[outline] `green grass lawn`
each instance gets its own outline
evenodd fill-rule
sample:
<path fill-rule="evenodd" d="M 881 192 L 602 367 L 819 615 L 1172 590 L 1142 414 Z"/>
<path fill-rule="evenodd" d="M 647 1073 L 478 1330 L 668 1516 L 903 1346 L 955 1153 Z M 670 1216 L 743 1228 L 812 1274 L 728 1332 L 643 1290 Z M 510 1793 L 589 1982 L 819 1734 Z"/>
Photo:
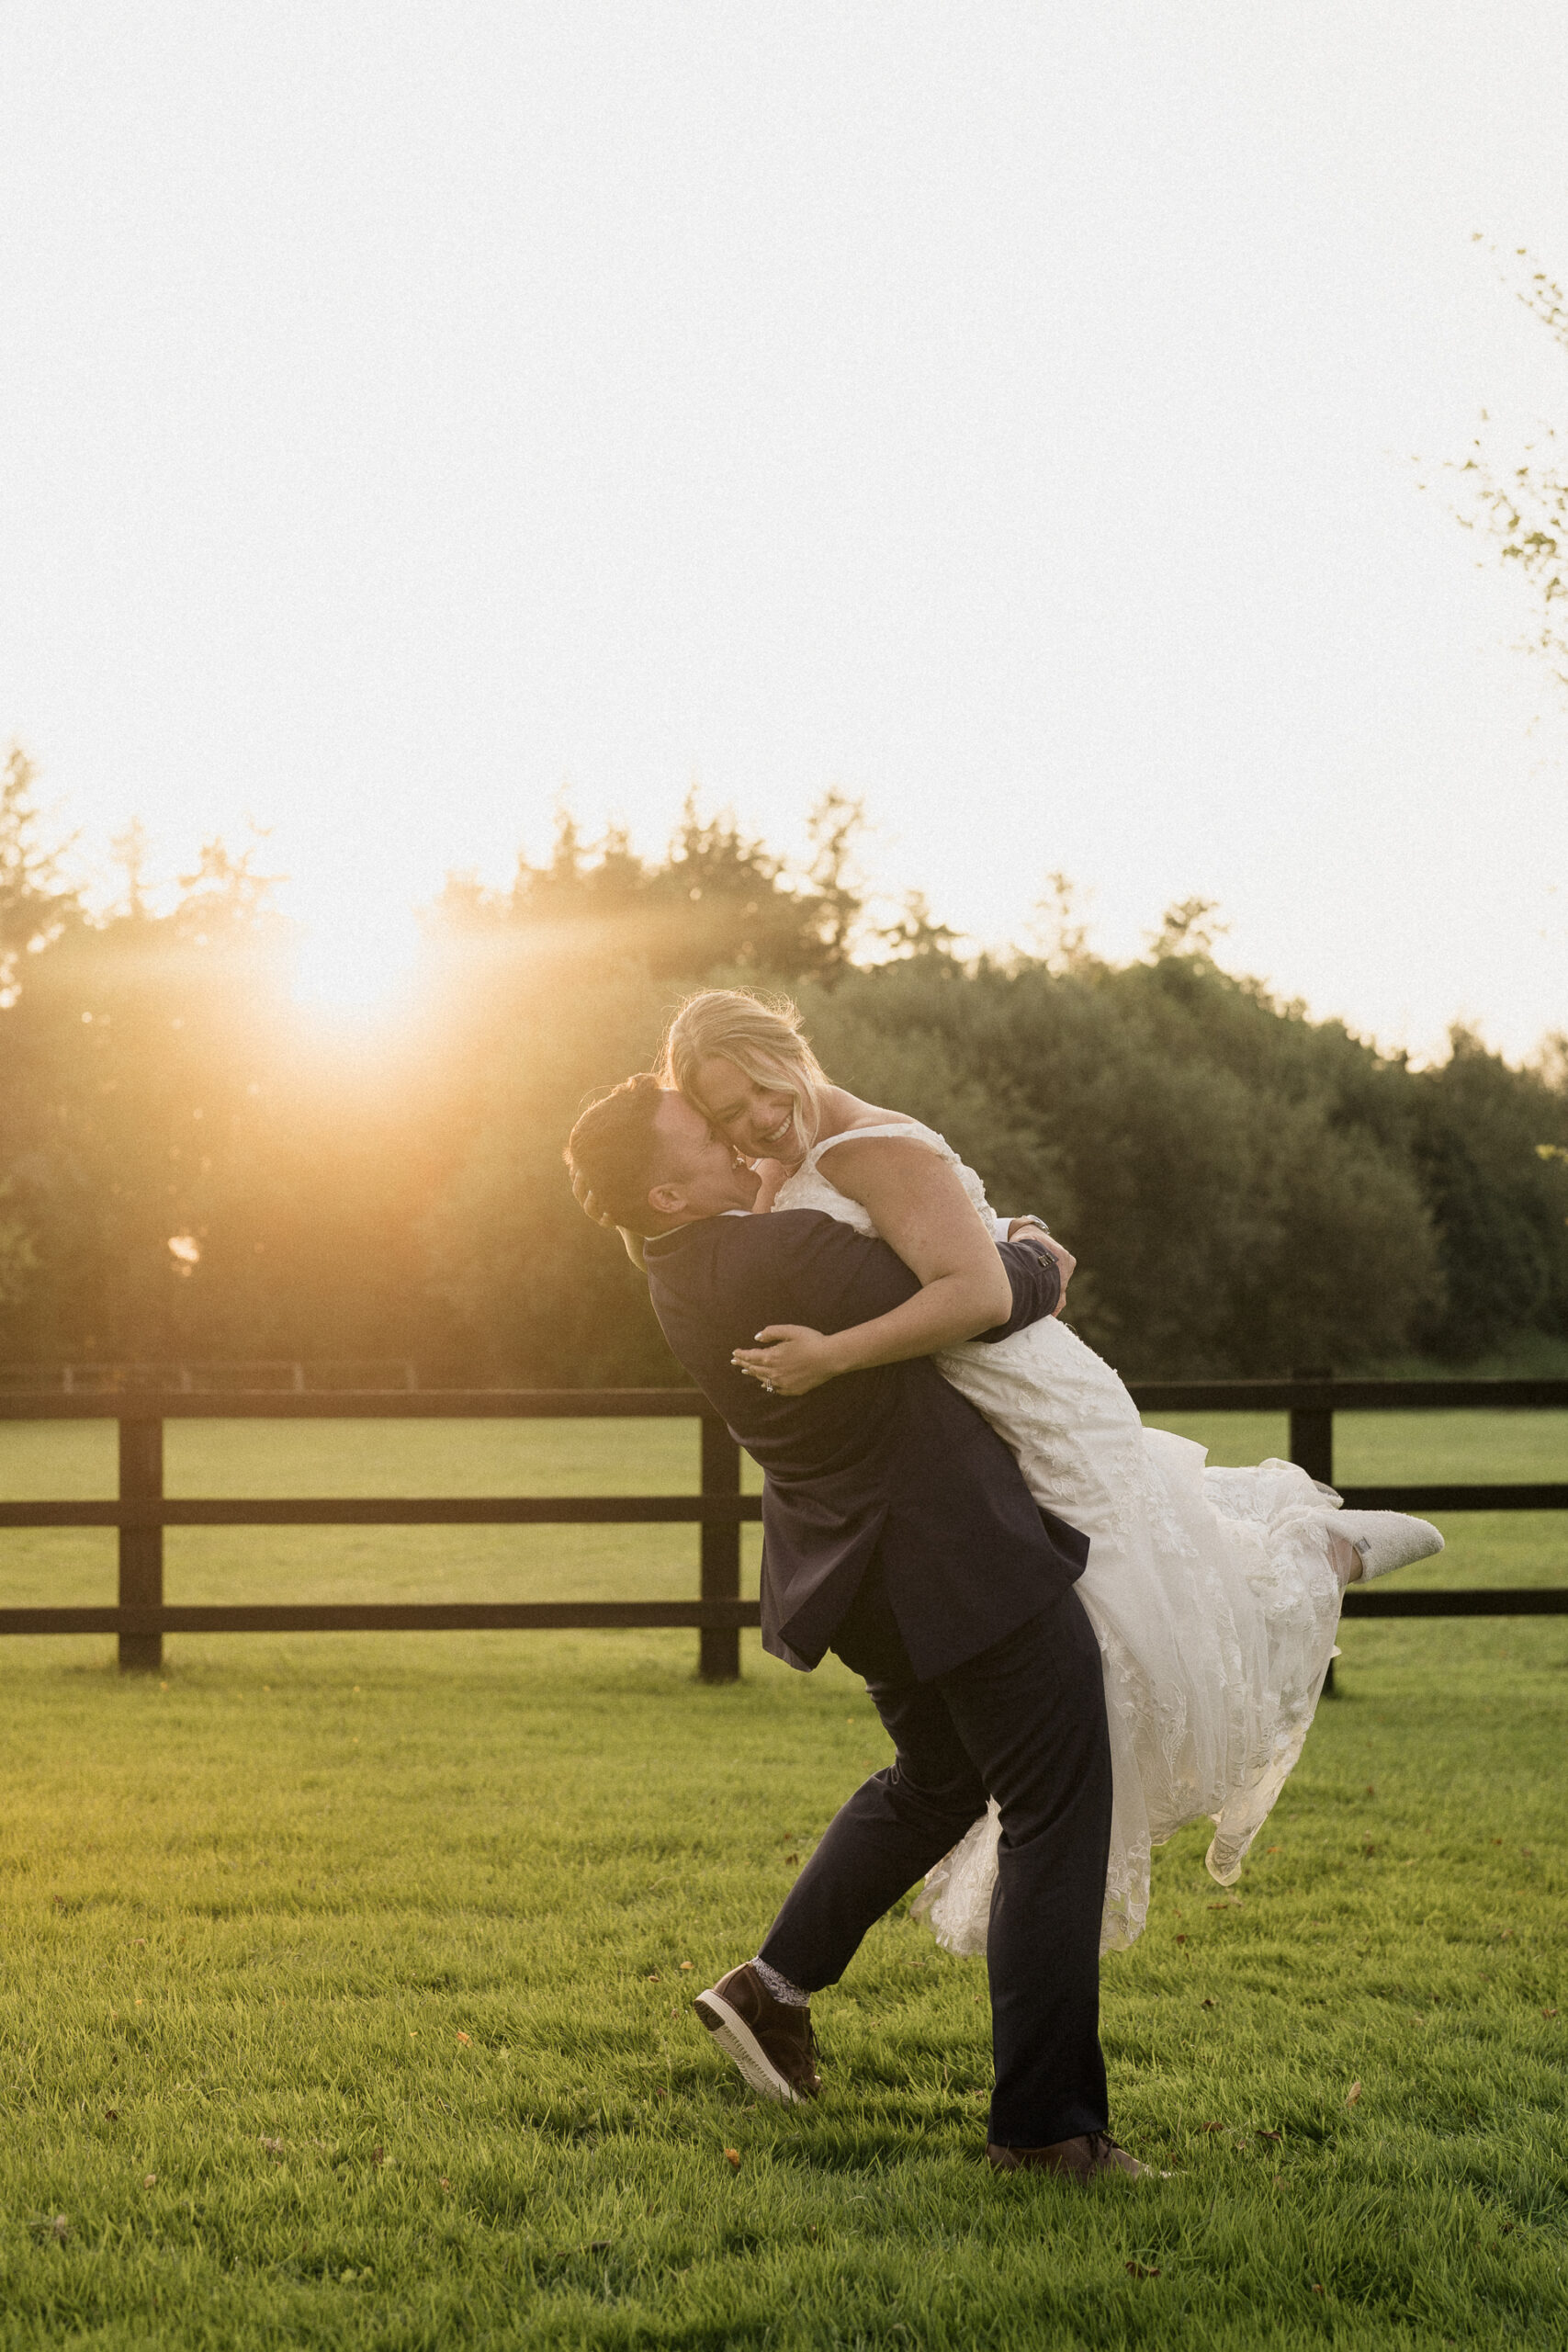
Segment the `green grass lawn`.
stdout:
<path fill-rule="evenodd" d="M 802 2111 L 754 2104 L 690 2018 L 690 1992 L 750 1951 L 832 1807 L 888 1750 L 865 1696 L 838 1666 L 795 1677 L 746 1644 L 740 1687 L 698 1687 L 693 1634 L 220 1637 L 173 1640 L 164 1680 L 119 1680 L 102 1639 L 6 1645 L 0 1936 L 0 2345 L 819 2346 L 1542 2345 L 1568 2344 L 1568 1993 L 1563 1964 L 1568 1622 L 1353 1624 L 1343 1672 L 1235 1897 L 1206 1881 L 1197 1831 L 1160 1855 L 1150 1930 L 1104 1969 L 1105 2031 L 1118 2135 L 1170 2177 L 1084 2195 L 982 2164 L 989 2041 L 982 1965 L 951 1960 L 903 1916 L 885 1920 L 818 2014 L 829 2089 Z M 210 1425 L 170 1430 L 171 1492 L 646 1491 L 695 1485 L 694 1431 L 682 1424 Z M 170 1598 L 685 1592 L 695 1585 L 692 1531 L 190 1531 L 170 1540 Z M 1347 1418 L 1337 1466 L 1345 1478 L 1562 1476 L 1563 1416 Z M 1568 1542 L 1551 1518 L 1455 1520 L 1429 1582 L 1568 1581 Z M 85 1424 L 0 1428 L 0 1493 L 111 1492 L 112 1432 Z M 53 1532 L 4 1538 L 5 1599 L 108 1597 L 113 1539 Z M 1223 1460 L 1283 1450 L 1282 1430 L 1241 1420 L 1198 1429 Z"/>

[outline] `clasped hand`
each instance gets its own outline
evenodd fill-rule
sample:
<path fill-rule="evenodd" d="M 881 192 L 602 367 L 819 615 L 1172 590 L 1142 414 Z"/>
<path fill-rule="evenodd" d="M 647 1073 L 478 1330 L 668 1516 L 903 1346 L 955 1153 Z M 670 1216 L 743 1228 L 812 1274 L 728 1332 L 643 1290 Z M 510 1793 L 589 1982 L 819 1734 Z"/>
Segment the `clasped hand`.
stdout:
<path fill-rule="evenodd" d="M 732 1364 L 778 1395 L 801 1396 L 836 1376 L 828 1336 L 809 1327 L 779 1324 L 768 1326 L 757 1333 L 753 1347 L 733 1351 Z"/>

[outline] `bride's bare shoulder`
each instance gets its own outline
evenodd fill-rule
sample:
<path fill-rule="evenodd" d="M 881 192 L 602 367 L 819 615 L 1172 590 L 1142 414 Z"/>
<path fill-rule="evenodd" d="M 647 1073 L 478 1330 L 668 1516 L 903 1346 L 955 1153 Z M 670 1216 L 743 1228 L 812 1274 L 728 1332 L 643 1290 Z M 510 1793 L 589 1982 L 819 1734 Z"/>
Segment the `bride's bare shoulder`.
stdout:
<path fill-rule="evenodd" d="M 867 1209 L 880 1227 L 901 1210 L 929 1212 L 939 1204 L 953 1207 L 968 1200 L 960 1173 L 937 1136 L 904 1114 L 874 1114 L 844 1125 L 832 1138 L 832 1150 L 821 1161 L 822 1171 L 834 1188 Z M 911 1149 L 909 1142 L 886 1131 L 890 1125 L 912 1129 L 916 1140 L 929 1148 Z"/>
<path fill-rule="evenodd" d="M 897 1110 L 874 1105 L 839 1088 L 831 1088 L 823 1101 L 823 1118 L 818 1128 L 818 1141 L 833 1140 L 852 1135 L 858 1128 L 899 1124 L 914 1124 L 908 1114 Z"/>

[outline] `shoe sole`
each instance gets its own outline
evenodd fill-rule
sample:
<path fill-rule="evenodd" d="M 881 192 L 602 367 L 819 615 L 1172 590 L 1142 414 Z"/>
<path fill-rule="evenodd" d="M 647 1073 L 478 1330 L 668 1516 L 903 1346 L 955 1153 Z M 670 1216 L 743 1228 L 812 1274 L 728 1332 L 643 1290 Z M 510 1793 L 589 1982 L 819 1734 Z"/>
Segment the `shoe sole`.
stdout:
<path fill-rule="evenodd" d="M 1362 1574 L 1359 1582 L 1366 1584 L 1399 1571 L 1420 1561 L 1438 1556 L 1446 1549 L 1445 1540 L 1440 1532 L 1429 1522 L 1415 1518 L 1412 1523 L 1424 1529 L 1433 1540 L 1425 1550 L 1404 1557 L 1386 1561 L 1374 1566 L 1362 1555 Z"/>
<path fill-rule="evenodd" d="M 720 2050 L 734 2063 L 749 2085 L 761 2095 L 784 2103 L 796 2103 L 802 2095 L 773 2064 L 742 2018 L 718 1995 L 710 1989 L 697 1995 L 693 2005 L 698 2017 Z"/>

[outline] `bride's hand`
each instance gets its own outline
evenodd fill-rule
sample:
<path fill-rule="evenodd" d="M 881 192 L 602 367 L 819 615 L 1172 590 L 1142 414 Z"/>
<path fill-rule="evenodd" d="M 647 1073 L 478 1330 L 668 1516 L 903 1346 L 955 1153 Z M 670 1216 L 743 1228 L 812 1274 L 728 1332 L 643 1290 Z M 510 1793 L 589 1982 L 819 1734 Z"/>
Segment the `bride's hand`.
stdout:
<path fill-rule="evenodd" d="M 750 1377 L 781 1395 L 802 1396 L 837 1375 L 829 1338 L 808 1327 L 778 1325 L 766 1327 L 756 1335 L 757 1345 L 733 1351 L 732 1363 Z"/>

